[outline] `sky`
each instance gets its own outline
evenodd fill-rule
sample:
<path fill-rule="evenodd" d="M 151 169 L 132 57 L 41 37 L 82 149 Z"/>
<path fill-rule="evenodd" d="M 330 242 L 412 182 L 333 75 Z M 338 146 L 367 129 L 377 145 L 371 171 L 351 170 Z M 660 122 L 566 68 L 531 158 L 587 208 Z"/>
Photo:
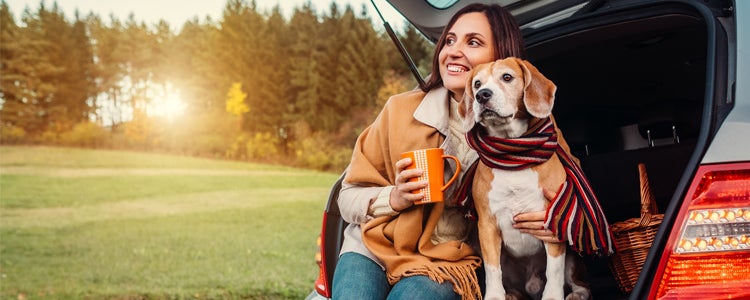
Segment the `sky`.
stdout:
<path fill-rule="evenodd" d="M 220 19 L 227 0 L 90 0 L 43 0 L 48 7 L 55 1 L 69 20 L 73 20 L 76 9 L 84 16 L 90 12 L 94 12 L 105 20 L 109 19 L 110 14 L 114 14 L 119 20 L 126 20 L 132 12 L 136 20 L 145 22 L 147 24 L 155 24 L 161 19 L 166 20 L 174 30 L 178 30 L 187 21 L 197 16 L 200 20 L 204 20 L 206 16 L 210 16 L 214 20 Z M 370 9 L 368 13 L 376 26 L 380 26 L 380 22 L 376 12 L 369 0 L 255 0 L 259 11 L 269 11 L 278 3 L 284 14 L 288 16 L 292 13 L 295 7 L 300 7 L 307 1 L 311 1 L 319 13 L 327 12 L 330 4 L 334 1 L 342 7 L 347 3 L 351 4 L 356 12 L 360 12 L 363 3 Z M 403 23 L 403 18 L 383 0 L 374 0 L 386 20 L 397 30 Z M 32 12 L 37 10 L 42 0 L 6 0 L 11 10 L 19 21 L 21 13 L 28 7 Z"/>

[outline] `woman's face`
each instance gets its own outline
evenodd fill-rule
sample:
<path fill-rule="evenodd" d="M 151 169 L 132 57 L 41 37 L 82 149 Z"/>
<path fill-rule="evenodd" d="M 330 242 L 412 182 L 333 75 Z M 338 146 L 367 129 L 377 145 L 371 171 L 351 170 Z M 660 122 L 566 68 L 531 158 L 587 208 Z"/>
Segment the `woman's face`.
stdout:
<path fill-rule="evenodd" d="M 466 82 L 469 80 L 469 75 L 474 66 L 495 60 L 494 47 L 494 42 L 488 19 L 483 13 L 479 12 L 472 12 L 460 16 L 449 30 L 443 48 L 440 50 L 438 58 L 440 75 L 443 82 L 443 86 L 451 92 L 454 99 L 459 100 L 463 97 Z"/>

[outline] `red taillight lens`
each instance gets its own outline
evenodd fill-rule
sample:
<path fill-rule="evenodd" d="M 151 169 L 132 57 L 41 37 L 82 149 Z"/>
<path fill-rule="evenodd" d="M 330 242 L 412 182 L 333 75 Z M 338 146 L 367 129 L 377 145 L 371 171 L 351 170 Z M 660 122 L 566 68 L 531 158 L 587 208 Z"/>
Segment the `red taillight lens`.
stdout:
<path fill-rule="evenodd" d="M 317 240 L 318 251 L 315 256 L 315 260 L 319 267 L 319 273 L 318 277 L 315 282 L 315 288 L 318 294 L 327 298 L 331 298 L 331 286 L 328 281 L 326 264 L 325 247 L 325 242 L 326 222 L 327 216 L 324 212 L 322 222 L 321 233 Z"/>
<path fill-rule="evenodd" d="M 649 295 L 650 299 L 725 299 L 750 297 L 750 292 L 747 288 L 750 284 L 750 162 L 728 164 L 704 165 L 699 168 L 678 214 L 659 264 L 655 278 L 658 283 L 653 285 Z"/>

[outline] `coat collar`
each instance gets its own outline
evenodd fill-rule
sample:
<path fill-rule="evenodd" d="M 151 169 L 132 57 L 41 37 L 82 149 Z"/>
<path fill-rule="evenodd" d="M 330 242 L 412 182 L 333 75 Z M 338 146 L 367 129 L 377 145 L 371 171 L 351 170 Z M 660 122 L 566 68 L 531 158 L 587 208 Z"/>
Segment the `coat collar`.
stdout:
<path fill-rule="evenodd" d="M 426 94 L 412 116 L 418 121 L 435 128 L 444 136 L 449 136 L 449 126 L 448 122 L 449 116 L 449 91 L 443 87 L 439 87 L 431 90 Z"/>

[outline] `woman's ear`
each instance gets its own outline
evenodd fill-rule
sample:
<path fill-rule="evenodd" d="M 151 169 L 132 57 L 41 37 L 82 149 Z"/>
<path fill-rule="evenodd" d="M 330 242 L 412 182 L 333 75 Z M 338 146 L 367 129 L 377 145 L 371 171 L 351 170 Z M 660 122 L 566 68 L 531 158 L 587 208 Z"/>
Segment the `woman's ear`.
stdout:
<path fill-rule="evenodd" d="M 539 118 L 546 118 L 551 114 L 554 103 L 556 89 L 556 85 L 539 72 L 538 69 L 529 62 L 521 59 L 517 59 L 518 63 L 524 71 L 524 85 L 525 83 L 523 102 L 528 112 L 533 116 Z"/>

